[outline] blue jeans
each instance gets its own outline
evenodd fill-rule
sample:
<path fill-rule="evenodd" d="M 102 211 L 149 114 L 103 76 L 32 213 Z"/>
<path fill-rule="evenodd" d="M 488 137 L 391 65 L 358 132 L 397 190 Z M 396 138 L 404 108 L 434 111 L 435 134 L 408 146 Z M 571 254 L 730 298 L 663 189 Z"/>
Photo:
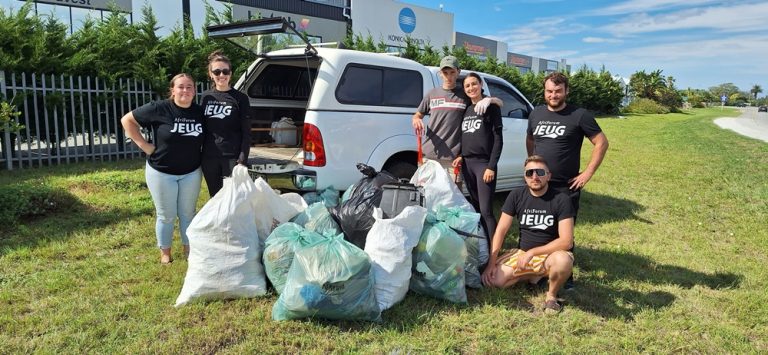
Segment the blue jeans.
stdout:
<path fill-rule="evenodd" d="M 156 211 L 156 224 L 155 229 L 158 248 L 163 249 L 171 248 L 175 219 L 179 218 L 181 240 L 183 245 L 189 245 L 186 231 L 195 214 L 196 205 L 201 187 L 202 174 L 200 168 L 190 173 L 183 175 L 173 175 L 160 172 L 146 164 L 145 177 Z"/>

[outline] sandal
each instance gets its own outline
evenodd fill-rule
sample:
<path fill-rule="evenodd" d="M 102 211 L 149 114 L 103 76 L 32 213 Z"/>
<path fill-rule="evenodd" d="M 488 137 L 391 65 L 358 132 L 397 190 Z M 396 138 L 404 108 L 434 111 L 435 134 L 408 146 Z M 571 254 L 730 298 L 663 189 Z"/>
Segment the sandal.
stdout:
<path fill-rule="evenodd" d="M 556 314 L 562 311 L 563 306 L 562 305 L 558 300 L 554 299 L 550 300 L 547 300 L 544 305 L 544 313 L 549 314 Z"/>

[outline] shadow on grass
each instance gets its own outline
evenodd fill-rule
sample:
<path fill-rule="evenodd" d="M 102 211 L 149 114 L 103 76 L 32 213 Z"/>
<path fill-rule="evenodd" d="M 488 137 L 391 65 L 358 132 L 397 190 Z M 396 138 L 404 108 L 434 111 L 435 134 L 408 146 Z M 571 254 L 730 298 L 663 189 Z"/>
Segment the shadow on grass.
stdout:
<path fill-rule="evenodd" d="M 668 292 L 656 290 L 645 292 L 615 285 L 625 282 L 634 283 L 648 283 L 660 286 L 674 286 L 688 289 L 697 286 L 713 289 L 738 288 L 744 276 L 732 273 L 717 273 L 711 274 L 699 272 L 678 266 L 659 264 L 648 258 L 625 252 L 616 252 L 582 247 L 576 249 L 576 256 L 582 275 L 576 282 L 577 288 L 575 292 L 565 293 L 567 301 L 573 306 L 606 318 L 620 318 L 628 320 L 633 319 L 635 314 L 646 309 L 660 309 L 668 306 L 674 302 L 675 296 Z"/>
<path fill-rule="evenodd" d="M 65 240 L 80 231 L 104 227 L 153 213 L 155 207 L 149 202 L 145 207 L 127 208 L 123 206 L 91 206 L 84 203 L 76 196 L 65 189 L 46 187 L 47 191 L 43 194 L 33 197 L 41 201 L 36 201 L 30 214 L 20 217 L 10 226 L 3 226 L 4 232 L 0 234 L 0 257 L 17 248 L 42 246 L 51 242 Z"/>
<path fill-rule="evenodd" d="M 606 195 L 591 193 L 585 190 L 581 192 L 579 214 L 578 213 L 577 225 L 584 223 L 596 225 L 604 223 L 618 222 L 628 220 L 634 220 L 649 224 L 653 224 L 653 222 L 638 216 L 639 212 L 645 211 L 645 207 L 631 200 Z"/>

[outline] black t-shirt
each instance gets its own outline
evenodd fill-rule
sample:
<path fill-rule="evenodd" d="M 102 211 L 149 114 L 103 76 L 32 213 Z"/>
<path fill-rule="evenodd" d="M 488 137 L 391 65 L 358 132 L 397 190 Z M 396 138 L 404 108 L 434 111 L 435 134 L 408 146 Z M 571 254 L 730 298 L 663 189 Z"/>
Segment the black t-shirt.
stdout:
<path fill-rule="evenodd" d="M 489 106 L 484 115 L 478 115 L 474 109 L 475 105 L 473 104 L 466 109 L 461 126 L 462 133 L 461 146 L 461 156 L 465 158 L 482 160 L 488 162 L 487 168 L 497 172 L 497 165 L 501 152 L 503 143 L 501 114 L 499 106 L 493 104 Z"/>
<path fill-rule="evenodd" d="M 517 218 L 520 225 L 520 232 L 519 249 L 528 250 L 540 246 L 545 245 L 559 237 L 558 222 L 568 218 L 572 218 L 575 214 L 570 199 L 566 194 L 558 193 L 550 187 L 545 194 L 540 197 L 533 196 L 527 187 L 521 187 L 511 190 L 502 208 L 502 212 Z"/>
<path fill-rule="evenodd" d="M 243 161 L 247 160 L 249 153 L 251 138 L 250 102 L 246 95 L 232 88 L 224 92 L 213 89 L 203 92 L 201 101 L 205 118 L 205 139 L 203 147 L 203 155 L 208 158 L 222 158 L 237 159 Z"/>
<path fill-rule="evenodd" d="M 148 158 L 148 162 L 151 167 L 161 172 L 174 175 L 183 175 L 194 171 L 201 165 L 201 149 L 203 142 L 203 119 L 202 108 L 194 103 L 188 108 L 179 107 L 171 100 L 161 100 L 148 103 L 132 111 L 134 117 L 140 126 L 151 129 L 153 133 L 155 150 Z"/>
<path fill-rule="evenodd" d="M 579 174 L 580 154 L 584 137 L 591 138 L 602 131 L 597 123 L 593 114 L 586 110 L 568 104 L 564 109 L 556 112 L 549 111 L 546 106 L 536 107 L 529 117 L 527 133 L 534 137 L 534 154 L 541 155 L 545 160 L 552 174 L 550 183 L 562 185 Z"/>

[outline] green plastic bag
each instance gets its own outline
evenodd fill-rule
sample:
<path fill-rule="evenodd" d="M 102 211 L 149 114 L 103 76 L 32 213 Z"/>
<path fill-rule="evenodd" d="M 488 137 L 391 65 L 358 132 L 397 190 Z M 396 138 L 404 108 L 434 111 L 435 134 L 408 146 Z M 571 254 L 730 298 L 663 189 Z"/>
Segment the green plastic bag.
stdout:
<path fill-rule="evenodd" d="M 435 212 L 435 218 L 446 223 L 450 227 L 471 234 L 477 234 L 479 225 L 480 214 L 475 212 L 468 212 L 460 207 L 448 207 L 438 206 Z M 482 263 L 480 255 L 480 244 L 481 240 L 479 238 L 469 237 L 462 235 L 458 235 L 464 240 L 467 250 L 467 257 L 465 265 L 465 281 L 467 287 L 478 288 L 482 288 L 482 280 L 480 270 Z M 483 247 L 487 247 L 487 243 L 483 243 Z"/>
<path fill-rule="evenodd" d="M 316 202 L 308 207 L 291 220 L 293 222 L 300 225 L 306 229 L 320 234 L 326 236 L 334 236 L 342 232 L 340 227 L 333 218 L 330 213 L 327 206 L 321 202 Z"/>
<path fill-rule="evenodd" d="M 375 298 L 373 274 L 370 260 L 364 251 L 344 240 L 343 233 L 333 237 L 324 239 L 298 249 L 295 254 L 284 290 L 273 307 L 272 316 L 274 320 L 310 318 L 381 321 L 380 310 Z"/>
<path fill-rule="evenodd" d="M 467 250 L 463 239 L 443 222 L 431 223 L 425 223 L 420 240 L 413 253 L 412 274 L 409 288 L 415 292 L 458 303 L 467 303 L 464 266 L 467 256 Z"/>
<path fill-rule="evenodd" d="M 300 247 L 311 244 L 325 238 L 322 235 L 305 229 L 296 223 L 287 222 L 274 229 L 265 242 L 265 249 L 263 255 L 263 262 L 266 274 L 278 294 L 282 293 L 285 285 L 287 276 L 294 258 L 295 251 Z"/>

